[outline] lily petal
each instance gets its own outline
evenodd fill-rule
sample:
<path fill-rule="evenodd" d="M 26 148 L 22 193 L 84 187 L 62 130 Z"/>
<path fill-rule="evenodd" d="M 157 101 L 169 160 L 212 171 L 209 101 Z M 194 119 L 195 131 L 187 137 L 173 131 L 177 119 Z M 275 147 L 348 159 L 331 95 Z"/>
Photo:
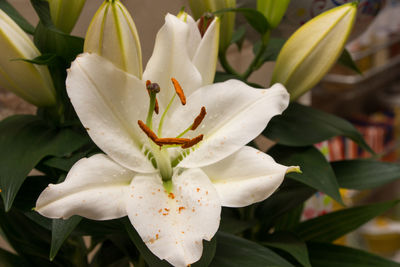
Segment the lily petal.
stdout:
<path fill-rule="evenodd" d="M 169 13 L 165 19 L 165 23 L 158 33 L 156 38 L 154 50 L 143 74 L 143 79 L 158 83 L 161 87 L 161 91 L 157 96 L 158 99 L 165 108 L 175 92 L 174 88 L 171 82 L 171 78 L 177 79 L 184 89 L 187 96 L 202 85 L 202 79 L 200 74 L 190 59 L 187 45 L 187 41 L 189 33 L 189 26 L 184 22 Z"/>
<path fill-rule="evenodd" d="M 208 85 L 213 83 L 216 70 L 218 55 L 219 42 L 220 30 L 220 20 L 217 16 L 208 28 L 199 45 L 197 49 L 196 53 L 193 58 L 193 62 L 194 64 L 201 74 L 202 78 L 202 86 Z"/>
<path fill-rule="evenodd" d="M 149 101 L 143 82 L 139 80 L 134 76 L 126 73 L 114 66 L 111 62 L 96 54 L 83 54 L 74 61 L 69 71 L 66 83 L 68 94 L 75 109 L 82 123 L 86 128 L 92 140 L 108 155 L 113 159 L 122 165 L 135 171 L 142 172 L 151 172 L 155 169 L 141 151 L 141 143 L 144 137 L 137 124 L 137 120 L 145 118 L 147 107 Z"/>
<path fill-rule="evenodd" d="M 187 41 L 187 46 L 190 60 L 191 58 L 192 60 L 194 56 L 200 43 L 201 43 L 202 39 L 198 26 L 197 22 L 189 15 L 185 12 L 177 16 L 180 19 L 186 23 L 187 23 L 189 30 Z"/>
<path fill-rule="evenodd" d="M 166 260 L 174 266 L 186 266 L 200 259 L 202 252 L 202 239 L 211 240 L 217 230 L 219 225 L 221 208 L 217 192 L 208 178 L 200 169 L 191 169 L 175 175 L 172 179 L 172 189 L 170 193 L 165 191 L 161 178 L 157 175 L 137 175 L 130 186 L 130 191 L 127 203 L 127 210 L 130 221 L 150 250 L 158 257 Z"/>
<path fill-rule="evenodd" d="M 203 167 L 202 170 L 206 173 L 213 183 L 220 197 L 222 206 L 231 207 L 243 207 L 263 200 L 269 197 L 279 186 L 282 182 L 289 167 L 284 166 L 277 163 L 268 155 L 256 149 L 246 146 L 223 160 L 209 166 Z"/>
<path fill-rule="evenodd" d="M 104 154 L 98 154 L 88 158 L 84 158 L 78 161 L 71 169 L 64 182 L 56 185 L 51 184 L 42 192 L 37 201 L 35 210 L 44 216 L 51 218 L 62 218 L 66 219 L 73 215 L 78 215 L 95 220 L 105 220 L 118 218 L 126 216 L 125 203 L 125 197 L 127 193 L 129 185 L 135 174 L 135 173 L 123 167 L 116 163 Z"/>
<path fill-rule="evenodd" d="M 203 87 L 198 90 L 188 98 L 186 106 L 180 106 L 175 110 L 167 124 L 166 130 L 170 131 L 166 136 L 173 136 L 183 131 L 186 127 L 192 123 L 194 118 L 198 113 L 202 106 L 206 106 L 207 114 L 198 129 L 192 135 L 204 134 L 204 140 L 199 143 L 198 147 L 180 162 L 178 166 L 181 167 L 191 168 L 209 165 L 230 155 L 238 150 L 259 135 L 273 116 L 281 113 L 288 106 L 289 100 L 289 95 L 284 87 L 280 84 L 276 84 L 269 89 L 256 89 L 251 87 L 240 81 L 234 80 L 230 80 L 225 82 Z"/>

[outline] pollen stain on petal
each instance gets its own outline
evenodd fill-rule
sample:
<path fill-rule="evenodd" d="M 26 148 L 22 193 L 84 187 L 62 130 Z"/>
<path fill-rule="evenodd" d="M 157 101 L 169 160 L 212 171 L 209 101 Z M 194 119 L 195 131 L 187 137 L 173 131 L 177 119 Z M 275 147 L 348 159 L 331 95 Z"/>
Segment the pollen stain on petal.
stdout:
<path fill-rule="evenodd" d="M 199 192 L 200 190 L 200 188 L 197 188 L 196 191 Z"/>
<path fill-rule="evenodd" d="M 175 199 L 175 196 L 172 192 L 168 194 L 168 197 L 172 199 Z"/>
<path fill-rule="evenodd" d="M 179 214 L 182 213 L 180 212 L 186 208 L 182 206 L 183 207 L 179 207 L 178 210 Z"/>

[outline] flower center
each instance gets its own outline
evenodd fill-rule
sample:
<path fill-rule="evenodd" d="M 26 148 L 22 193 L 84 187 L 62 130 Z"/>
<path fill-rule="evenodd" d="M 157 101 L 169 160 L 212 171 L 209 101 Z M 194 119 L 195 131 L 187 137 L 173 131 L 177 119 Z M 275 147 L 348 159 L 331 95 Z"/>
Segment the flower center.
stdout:
<path fill-rule="evenodd" d="M 203 133 L 193 138 L 182 138 L 190 130 L 195 131 L 203 120 L 206 114 L 206 110 L 204 106 L 201 108 L 200 112 L 191 125 L 176 137 L 161 137 L 163 124 L 167 113 L 171 106 L 176 96 L 178 96 L 182 105 L 186 105 L 186 98 L 183 90 L 180 84 L 175 78 L 171 78 L 176 94 L 174 94 L 163 113 L 159 123 L 157 135 L 153 130 L 152 120 L 154 112 L 157 114 L 159 113 L 159 108 L 156 96 L 160 91 L 159 85 L 148 80 L 146 83 L 146 87 L 149 94 L 150 100 L 149 108 L 146 123 L 140 120 L 139 119 L 138 124 L 141 129 L 148 137 L 151 141 L 151 151 L 145 151 L 150 160 L 152 158 L 156 161 L 151 161 L 155 167 L 159 169 L 161 177 L 165 181 L 169 181 L 172 177 L 172 168 L 178 164 L 190 151 L 182 154 L 171 162 L 170 156 L 168 152 L 168 148 L 175 147 L 179 147 L 183 149 L 191 148 L 203 140 Z"/>

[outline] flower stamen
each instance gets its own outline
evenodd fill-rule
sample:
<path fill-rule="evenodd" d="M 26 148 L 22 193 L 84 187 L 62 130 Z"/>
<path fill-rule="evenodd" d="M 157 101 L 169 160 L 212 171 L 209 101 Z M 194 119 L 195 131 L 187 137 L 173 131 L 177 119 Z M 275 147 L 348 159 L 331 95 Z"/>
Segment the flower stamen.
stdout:
<path fill-rule="evenodd" d="M 138 124 L 139 126 L 146 135 L 155 143 L 158 138 L 156 134 L 142 121 L 140 120 L 138 120 Z"/>
<path fill-rule="evenodd" d="M 188 139 L 189 138 L 157 138 L 154 142 L 158 145 L 160 146 L 165 145 L 184 145 L 192 140 Z"/>
<path fill-rule="evenodd" d="M 179 83 L 175 78 L 171 78 L 171 80 L 174 86 L 176 93 L 180 99 L 181 100 L 181 104 L 184 105 L 186 104 L 186 98 L 184 94 L 183 90 Z"/>
<path fill-rule="evenodd" d="M 197 144 L 201 141 L 203 140 L 204 135 L 202 134 L 194 138 L 187 142 L 183 145 L 180 147 L 183 149 L 189 148 Z"/>
<path fill-rule="evenodd" d="M 200 125 L 204 118 L 207 113 L 206 114 L 206 110 L 204 106 L 201 109 L 200 114 L 195 118 L 190 130 L 194 131 L 195 130 L 196 130 L 199 125 Z"/>

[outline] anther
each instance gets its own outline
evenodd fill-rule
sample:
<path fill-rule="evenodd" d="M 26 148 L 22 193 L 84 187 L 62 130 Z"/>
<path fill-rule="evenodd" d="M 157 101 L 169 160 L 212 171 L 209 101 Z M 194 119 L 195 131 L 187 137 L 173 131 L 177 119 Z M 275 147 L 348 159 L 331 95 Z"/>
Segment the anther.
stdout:
<path fill-rule="evenodd" d="M 138 124 L 139 126 L 142 130 L 152 141 L 156 143 L 156 141 L 158 138 L 156 134 L 142 121 L 140 120 L 138 120 Z"/>
<path fill-rule="evenodd" d="M 165 145 L 180 145 L 185 144 L 191 140 L 187 138 L 157 138 L 155 141 L 156 144 L 160 146 Z"/>
<path fill-rule="evenodd" d="M 212 13 L 208 12 L 207 13 L 203 13 L 205 14 L 200 18 L 198 25 L 198 28 L 200 32 L 202 38 L 210 25 L 214 18 L 214 15 Z"/>
<path fill-rule="evenodd" d="M 206 110 L 204 106 L 201 109 L 200 114 L 195 118 L 191 128 L 192 131 L 196 130 L 199 125 L 200 125 L 204 118 L 207 113 L 206 114 Z"/>
<path fill-rule="evenodd" d="M 180 147 L 184 149 L 189 148 L 197 144 L 201 141 L 202 141 L 204 136 L 203 135 L 203 134 L 200 135 L 194 138 L 187 142 L 183 145 Z"/>
<path fill-rule="evenodd" d="M 175 78 L 171 78 L 171 80 L 174 86 L 176 93 L 179 97 L 183 106 L 184 105 L 186 104 L 186 98 L 182 89 L 182 88 L 179 83 Z"/>

